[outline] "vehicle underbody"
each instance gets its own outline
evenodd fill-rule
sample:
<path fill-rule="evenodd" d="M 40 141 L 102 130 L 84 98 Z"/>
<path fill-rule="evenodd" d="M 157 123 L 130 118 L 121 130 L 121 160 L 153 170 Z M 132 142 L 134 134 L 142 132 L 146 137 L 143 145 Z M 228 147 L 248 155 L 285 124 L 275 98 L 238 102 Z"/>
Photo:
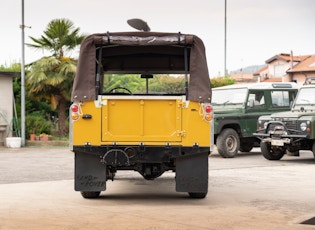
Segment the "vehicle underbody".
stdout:
<path fill-rule="evenodd" d="M 75 158 L 75 189 L 78 191 L 90 192 L 106 190 L 106 180 L 114 180 L 115 174 L 120 170 L 133 170 L 138 172 L 147 180 L 152 180 L 160 176 L 166 171 L 171 171 L 176 172 L 176 191 L 189 192 L 190 196 L 199 198 L 206 195 L 208 184 L 208 178 L 203 178 L 209 174 L 204 172 L 208 167 L 208 156 L 210 153 L 209 148 L 195 146 L 191 147 L 171 146 L 155 146 L 157 147 L 138 145 L 140 146 L 126 146 L 109 145 L 105 146 L 74 146 Z M 194 165 L 194 170 L 190 167 Z"/>

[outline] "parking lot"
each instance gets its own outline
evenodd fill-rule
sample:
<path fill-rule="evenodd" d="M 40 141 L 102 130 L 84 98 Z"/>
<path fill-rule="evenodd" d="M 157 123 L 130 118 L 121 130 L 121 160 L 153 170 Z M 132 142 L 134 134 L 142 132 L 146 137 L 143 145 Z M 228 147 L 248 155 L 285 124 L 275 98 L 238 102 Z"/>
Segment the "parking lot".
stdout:
<path fill-rule="evenodd" d="M 309 224 L 301 224 L 301 222 L 315 217 L 315 162 L 312 152 L 302 151 L 300 157 L 285 157 L 280 161 L 268 161 L 261 156 L 259 148 L 255 148 L 251 153 L 239 154 L 236 158 L 226 159 L 221 158 L 215 151 L 209 158 L 209 190 L 206 199 L 190 199 L 186 193 L 175 193 L 174 173 L 168 172 L 154 181 L 145 181 L 137 172 L 118 172 L 115 181 L 107 183 L 107 191 L 103 192 L 100 198 L 91 200 L 83 199 L 80 194 L 73 189 L 73 153 L 63 147 L 28 148 L 12 149 L 1 147 L 0 152 L 0 229 L 97 229 L 315 229 L 315 225 Z"/>

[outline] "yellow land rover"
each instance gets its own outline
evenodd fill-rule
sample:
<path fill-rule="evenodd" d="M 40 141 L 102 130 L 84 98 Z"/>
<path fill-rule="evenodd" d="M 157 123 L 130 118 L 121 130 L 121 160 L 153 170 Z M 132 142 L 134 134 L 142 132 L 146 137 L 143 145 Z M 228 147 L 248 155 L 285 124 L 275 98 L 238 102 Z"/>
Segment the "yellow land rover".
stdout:
<path fill-rule="evenodd" d="M 211 105 L 211 90 L 204 45 L 201 39 L 194 35 L 175 33 L 141 32 L 124 32 L 92 34 L 85 39 L 81 45 L 76 77 L 74 81 L 70 111 L 70 148 L 75 154 L 75 190 L 80 192 L 84 198 L 98 198 L 102 190 L 106 190 L 106 183 L 108 179 L 113 180 L 118 170 L 131 170 L 139 172 L 145 180 L 153 180 L 169 170 L 175 172 L 176 192 L 187 192 L 191 198 L 204 198 L 208 191 L 208 156 L 212 150 L 213 142 L 212 133 L 213 113 Z M 183 77 L 182 89 L 172 92 L 172 86 L 158 91 L 152 82 L 162 76 Z M 117 81 L 109 90 L 110 79 L 123 75 L 130 76 L 129 82 Z M 143 91 L 131 91 L 133 78 L 138 82 L 143 81 Z"/>

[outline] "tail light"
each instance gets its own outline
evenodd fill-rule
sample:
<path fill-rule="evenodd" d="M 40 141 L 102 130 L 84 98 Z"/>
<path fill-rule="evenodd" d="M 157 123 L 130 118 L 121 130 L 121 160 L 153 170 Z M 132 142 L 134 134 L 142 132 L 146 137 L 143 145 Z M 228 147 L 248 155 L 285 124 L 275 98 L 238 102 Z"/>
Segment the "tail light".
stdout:
<path fill-rule="evenodd" d="M 79 104 L 72 104 L 70 108 L 71 115 L 70 116 L 72 120 L 78 120 L 80 116 L 80 112 L 79 114 L 80 108 Z"/>
<path fill-rule="evenodd" d="M 211 105 L 209 104 L 205 104 L 203 105 L 204 115 L 204 119 L 207 121 L 211 121 L 213 118 L 213 109 Z"/>
<path fill-rule="evenodd" d="M 71 107 L 71 111 L 75 113 L 79 111 L 79 106 L 77 104 L 73 104 Z"/>
<path fill-rule="evenodd" d="M 205 111 L 206 113 L 210 113 L 212 111 L 212 107 L 209 105 L 205 107 Z"/>

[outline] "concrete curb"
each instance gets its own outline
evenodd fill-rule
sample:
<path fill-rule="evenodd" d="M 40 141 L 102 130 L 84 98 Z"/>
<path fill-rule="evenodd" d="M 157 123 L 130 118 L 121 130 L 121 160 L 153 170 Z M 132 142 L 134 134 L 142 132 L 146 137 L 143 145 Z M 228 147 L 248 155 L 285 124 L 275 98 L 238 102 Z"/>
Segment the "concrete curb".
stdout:
<path fill-rule="evenodd" d="M 69 141 L 33 141 L 27 140 L 26 142 L 26 146 L 29 147 L 35 147 L 33 146 L 39 147 L 56 146 L 68 147 L 69 145 Z"/>

